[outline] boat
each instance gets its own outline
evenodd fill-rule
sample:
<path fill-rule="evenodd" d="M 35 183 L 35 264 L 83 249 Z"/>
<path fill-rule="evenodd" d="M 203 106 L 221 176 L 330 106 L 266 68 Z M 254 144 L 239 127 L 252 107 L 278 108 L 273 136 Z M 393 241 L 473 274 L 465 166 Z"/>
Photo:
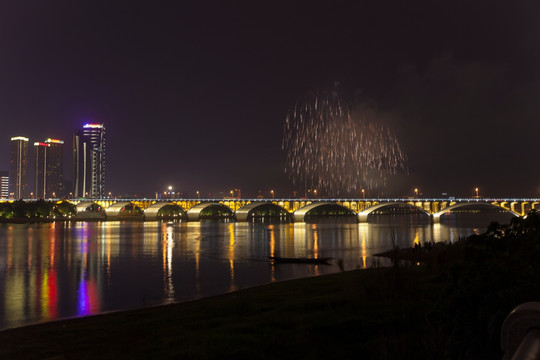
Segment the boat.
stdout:
<path fill-rule="evenodd" d="M 279 257 L 273 256 L 275 257 L 268 257 L 268 260 L 275 263 L 295 263 L 316 264 L 328 264 L 328 261 L 332 259 L 331 257 L 319 258 L 308 258 L 304 257 L 292 258 Z"/>

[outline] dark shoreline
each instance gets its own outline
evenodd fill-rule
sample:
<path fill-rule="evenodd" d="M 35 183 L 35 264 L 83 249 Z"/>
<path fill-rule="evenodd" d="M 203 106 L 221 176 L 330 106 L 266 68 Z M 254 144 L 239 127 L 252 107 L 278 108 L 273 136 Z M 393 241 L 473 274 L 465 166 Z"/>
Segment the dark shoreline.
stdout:
<path fill-rule="evenodd" d="M 354 325 L 357 330 L 352 330 L 350 322 L 373 324 L 377 322 L 377 313 L 363 306 L 380 307 L 380 301 L 355 294 L 350 290 L 360 287 L 374 290 L 391 278 L 392 268 L 380 268 L 354 271 L 267 284 L 234 292 L 186 302 L 61 320 L 0 331 L 0 358 L 16 359 L 71 358 L 83 359 L 102 358 L 128 359 L 135 358 L 207 358 L 211 359 L 232 358 L 309 358 L 314 359 L 331 358 L 337 354 L 348 358 L 358 350 L 357 340 L 344 342 L 340 335 L 349 338 L 359 335 L 358 330 L 368 329 L 360 325 Z M 417 268 L 403 269 L 419 280 L 425 278 L 425 274 Z M 414 302 L 413 311 L 418 314 L 422 301 Z M 327 326 L 329 332 L 326 337 L 319 331 Z M 403 334 L 407 339 L 414 334 Z"/>

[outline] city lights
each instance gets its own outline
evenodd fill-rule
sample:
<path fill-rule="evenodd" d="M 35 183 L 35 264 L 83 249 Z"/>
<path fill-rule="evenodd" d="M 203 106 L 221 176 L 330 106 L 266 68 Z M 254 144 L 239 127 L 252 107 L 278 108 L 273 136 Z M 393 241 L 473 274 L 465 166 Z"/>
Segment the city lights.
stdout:
<path fill-rule="evenodd" d="M 105 188 L 106 168 L 105 164 L 106 146 L 106 134 L 104 124 L 85 124 L 81 129 L 75 130 L 73 140 L 73 175 L 72 184 L 75 197 L 83 197 L 87 192 L 91 198 L 105 198 L 107 193 Z"/>
<path fill-rule="evenodd" d="M 536 337 L 540 359 L 540 168 L 537 164 L 540 103 L 540 0 L 517 1 L 319 2 L 127 1 L 0 1 L 0 135 L 0 360 L 23 358 L 334 358 L 513 358 L 521 336 Z M 521 304 L 536 303 L 538 316 L 517 336 L 505 333 L 504 317 Z M 72 318 L 99 314 L 97 320 Z"/>

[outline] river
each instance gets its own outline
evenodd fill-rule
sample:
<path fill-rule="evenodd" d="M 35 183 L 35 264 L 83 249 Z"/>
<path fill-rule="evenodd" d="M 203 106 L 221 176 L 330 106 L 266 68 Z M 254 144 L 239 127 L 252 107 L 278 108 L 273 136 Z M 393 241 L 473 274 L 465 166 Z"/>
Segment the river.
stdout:
<path fill-rule="evenodd" d="M 391 249 L 393 241 L 402 247 L 412 246 L 415 242 L 442 241 L 453 242 L 462 237 L 485 231 L 490 221 L 508 222 L 510 214 L 453 214 L 445 216 L 439 224 L 432 224 L 427 217 L 420 215 L 379 215 L 362 224 L 337 221 L 322 221 L 315 223 L 232 223 L 210 221 L 192 222 L 66 222 L 31 224 L 0 224 L 0 330 L 59 319 L 191 300 L 273 282 L 339 272 L 339 258 L 346 270 L 385 266 L 388 262 L 372 255 Z M 331 258 L 328 265 L 298 264 L 273 264 L 267 260 L 269 256 Z"/>

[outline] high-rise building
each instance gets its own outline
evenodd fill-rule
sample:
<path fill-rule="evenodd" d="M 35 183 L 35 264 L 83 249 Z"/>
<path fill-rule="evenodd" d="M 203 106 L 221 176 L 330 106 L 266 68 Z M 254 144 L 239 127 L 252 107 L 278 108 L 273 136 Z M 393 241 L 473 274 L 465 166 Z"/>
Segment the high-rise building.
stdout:
<path fill-rule="evenodd" d="M 63 141 L 49 138 L 44 142 L 38 142 L 34 143 L 35 153 L 35 192 L 37 198 L 58 198 L 64 196 L 63 173 Z"/>
<path fill-rule="evenodd" d="M 99 198 L 105 197 L 105 128 L 103 124 L 85 124 L 82 129 L 75 132 L 73 139 L 73 195 L 76 197 Z"/>
<path fill-rule="evenodd" d="M 27 176 L 28 160 L 28 138 L 19 136 L 19 137 L 11 137 L 11 156 L 10 161 L 9 184 L 9 192 L 10 198 L 19 199 L 26 198 L 28 194 Z"/>
<path fill-rule="evenodd" d="M 0 198 L 5 199 L 9 198 L 9 180 L 8 171 L 0 171 Z"/>
<path fill-rule="evenodd" d="M 35 183 L 34 188 L 35 194 L 37 199 L 45 198 L 46 176 L 45 177 L 46 172 L 45 170 L 47 162 L 47 147 L 50 145 L 45 143 L 39 142 L 35 142 L 34 147 Z"/>

